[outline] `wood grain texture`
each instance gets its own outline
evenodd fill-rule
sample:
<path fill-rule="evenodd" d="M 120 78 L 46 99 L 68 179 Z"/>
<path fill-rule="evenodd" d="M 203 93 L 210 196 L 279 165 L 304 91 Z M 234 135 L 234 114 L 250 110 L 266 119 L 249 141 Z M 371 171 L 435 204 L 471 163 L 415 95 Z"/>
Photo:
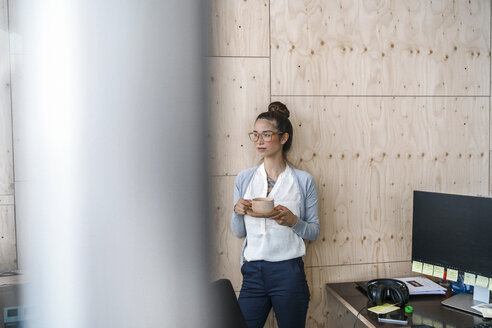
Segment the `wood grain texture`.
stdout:
<path fill-rule="evenodd" d="M 247 133 L 253 130 L 254 121 L 258 114 L 266 110 L 270 99 L 270 94 L 268 81 L 269 73 L 269 66 L 268 59 L 260 58 L 209 58 L 209 76 L 210 142 L 210 153 L 209 162 L 212 175 L 221 175 L 236 174 L 242 170 L 255 165 L 259 160 L 253 144 L 249 139 Z"/>
<path fill-rule="evenodd" d="M 24 72 L 25 66 L 23 53 L 15 55 L 11 54 L 10 57 L 11 81 L 12 113 L 13 144 L 14 154 L 15 172 L 14 181 L 26 181 L 33 177 L 28 172 L 29 165 L 32 161 L 29 156 L 28 148 L 26 144 L 27 136 L 29 129 L 27 128 L 28 116 L 29 115 L 26 109 L 26 104 L 27 100 L 25 96 L 26 90 Z"/>
<path fill-rule="evenodd" d="M 14 205 L 14 195 L 0 195 L 0 205 Z"/>
<path fill-rule="evenodd" d="M 29 201 L 30 197 L 29 193 L 30 187 L 29 189 L 30 182 L 15 181 L 15 219 L 16 239 L 17 265 L 19 270 L 28 270 L 28 254 L 30 254 L 29 245 L 29 239 L 32 238 L 32 229 L 29 229 L 32 215 L 31 205 L 29 207 Z"/>
<path fill-rule="evenodd" d="M 15 218 L 14 215 L 14 205 L 1 205 L 0 208 L 0 271 L 7 270 L 17 270 L 16 245 Z"/>
<path fill-rule="evenodd" d="M 326 311 L 325 320 L 320 327 L 355 327 L 353 328 L 368 327 L 375 328 L 364 316 L 360 317 L 356 320 L 357 313 L 354 315 L 350 309 L 354 309 L 349 304 L 340 297 L 327 286 L 326 289 L 326 297 L 324 301 L 326 306 Z"/>
<path fill-rule="evenodd" d="M 308 266 L 335 265 L 410 260 L 413 189 L 475 195 L 487 195 L 489 190 L 488 139 L 489 106 L 487 98 L 475 97 L 399 97 L 275 97 L 291 109 L 294 134 L 292 153 L 288 156 L 295 166 L 311 173 L 315 178 L 319 192 L 319 214 L 321 229 L 320 239 L 312 244 L 306 260 Z"/>
<path fill-rule="evenodd" d="M 269 316 L 268 316 L 265 324 L 263 328 L 276 328 L 278 327 L 273 309 L 272 309 L 269 314 Z"/>
<path fill-rule="evenodd" d="M 230 222 L 233 211 L 233 195 L 235 176 L 227 176 L 225 177 L 214 177 L 210 178 L 211 193 L 211 210 L 212 226 L 211 233 L 214 235 L 212 239 L 214 243 L 212 251 L 213 269 L 212 280 L 225 278 L 230 280 L 233 286 L 235 291 L 240 291 L 242 280 L 240 261 L 243 240 L 234 236 L 230 227 Z"/>
<path fill-rule="evenodd" d="M 9 44 L 8 29 L 8 21 L 7 0 L 2 0 L 0 3 L 0 77 L 0 195 L 13 195 L 14 191 L 13 161 L 12 144 L 12 132 L 11 109 L 10 84 Z"/>
<path fill-rule="evenodd" d="M 313 1 L 271 0 L 271 27 L 272 95 L 489 95 L 490 85 L 489 73 L 490 67 L 490 0 L 455 1 L 449 0 L 423 0 L 401 1 L 395 0 L 373 1 L 357 1 L 353 0 L 331 1 L 317 0 Z"/>
<path fill-rule="evenodd" d="M 216 276 L 231 279 L 236 290 L 240 289 L 241 277 L 238 263 L 242 242 L 233 237 L 229 227 L 232 205 L 233 176 L 243 169 L 255 165 L 259 158 L 246 136 L 256 116 L 271 101 L 280 100 L 288 105 L 294 127 L 294 143 L 289 158 L 294 165 L 313 174 L 318 186 L 321 233 L 319 240 L 308 245 L 305 261 L 311 296 L 307 327 L 326 327 L 333 309 L 328 305 L 324 287 L 328 283 L 410 275 L 412 207 L 413 190 L 423 190 L 474 195 L 492 195 L 492 146 L 489 103 L 491 91 L 490 60 L 490 2 L 486 0 L 438 0 L 384 1 L 326 0 L 300 1 L 270 0 L 271 61 L 257 58 L 214 58 L 210 60 L 211 145 L 210 162 L 213 184 L 213 209 L 214 227 L 217 233 L 215 249 Z M 238 33 L 237 9 L 247 3 L 215 1 L 210 12 L 212 18 L 210 54 L 217 56 L 269 56 L 263 40 L 249 43 L 253 38 L 267 40 L 262 33 L 265 26 L 260 24 L 258 35 L 243 39 Z M 264 14 L 244 11 L 244 19 L 254 21 Z M 272 313 L 266 326 L 270 327 L 276 323 Z M 315 95 L 336 95 L 340 97 L 319 97 Z"/>
<path fill-rule="evenodd" d="M 333 302 L 330 302 L 325 288 L 326 283 L 333 283 L 353 281 L 361 281 L 379 278 L 387 278 L 403 276 L 409 276 L 411 273 L 411 264 L 409 260 L 408 262 L 385 263 L 380 263 L 357 265 L 334 266 L 319 268 L 306 268 L 306 274 L 311 294 L 306 327 L 333 327 L 326 324 L 335 320 L 349 320 L 350 314 L 339 318 L 332 318 L 338 315 L 337 307 L 332 308 Z M 342 324 L 335 327 L 347 327 Z M 352 326 L 354 321 L 352 320 Z"/>
<path fill-rule="evenodd" d="M 211 56 L 269 56 L 269 12 L 268 1 L 264 0 L 211 0 L 209 3 L 208 27 L 209 37 L 209 47 L 208 54 Z"/>

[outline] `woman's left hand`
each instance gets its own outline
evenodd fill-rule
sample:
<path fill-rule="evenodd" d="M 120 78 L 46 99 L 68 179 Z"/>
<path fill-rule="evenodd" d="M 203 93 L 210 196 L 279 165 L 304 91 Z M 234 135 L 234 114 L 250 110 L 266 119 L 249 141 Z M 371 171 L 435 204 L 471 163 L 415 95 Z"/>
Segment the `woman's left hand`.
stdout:
<path fill-rule="evenodd" d="M 296 215 L 295 215 L 286 207 L 282 205 L 277 205 L 274 209 L 275 211 L 279 211 L 279 213 L 274 216 L 270 217 L 270 219 L 274 220 L 280 225 L 289 226 L 287 227 L 292 227 L 296 224 L 298 219 Z"/>

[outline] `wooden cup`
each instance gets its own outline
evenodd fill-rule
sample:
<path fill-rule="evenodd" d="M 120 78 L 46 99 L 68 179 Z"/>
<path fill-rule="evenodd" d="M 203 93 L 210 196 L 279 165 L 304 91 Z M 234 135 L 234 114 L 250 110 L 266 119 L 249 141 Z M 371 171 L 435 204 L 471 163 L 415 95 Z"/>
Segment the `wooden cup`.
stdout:
<path fill-rule="evenodd" d="M 256 198 L 252 199 L 252 208 L 253 212 L 260 214 L 267 213 L 271 213 L 274 209 L 274 199 L 272 198 Z"/>

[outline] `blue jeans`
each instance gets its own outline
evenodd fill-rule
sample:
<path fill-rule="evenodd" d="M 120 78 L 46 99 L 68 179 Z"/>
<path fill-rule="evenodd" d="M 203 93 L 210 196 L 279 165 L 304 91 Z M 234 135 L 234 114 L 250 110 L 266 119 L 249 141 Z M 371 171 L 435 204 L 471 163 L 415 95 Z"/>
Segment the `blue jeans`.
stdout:
<path fill-rule="evenodd" d="M 243 282 L 238 301 L 248 326 L 258 328 L 263 327 L 272 306 L 274 310 L 279 328 L 296 328 L 305 327 L 307 313 L 310 295 L 304 271 L 304 264 L 301 257 L 293 259 L 279 262 L 257 261 L 245 262 L 242 266 L 241 270 L 243 277 Z"/>

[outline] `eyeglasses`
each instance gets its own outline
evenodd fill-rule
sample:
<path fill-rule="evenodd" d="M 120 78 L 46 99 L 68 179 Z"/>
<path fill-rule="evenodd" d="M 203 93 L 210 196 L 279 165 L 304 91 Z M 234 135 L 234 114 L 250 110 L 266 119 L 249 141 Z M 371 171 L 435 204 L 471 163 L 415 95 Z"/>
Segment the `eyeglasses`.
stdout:
<path fill-rule="evenodd" d="M 281 135 L 285 133 L 283 132 L 263 131 L 264 132 L 260 133 L 254 131 L 249 133 L 248 134 L 251 141 L 256 142 L 258 142 L 260 135 L 264 142 L 269 142 L 272 140 L 272 136 L 275 135 Z"/>

